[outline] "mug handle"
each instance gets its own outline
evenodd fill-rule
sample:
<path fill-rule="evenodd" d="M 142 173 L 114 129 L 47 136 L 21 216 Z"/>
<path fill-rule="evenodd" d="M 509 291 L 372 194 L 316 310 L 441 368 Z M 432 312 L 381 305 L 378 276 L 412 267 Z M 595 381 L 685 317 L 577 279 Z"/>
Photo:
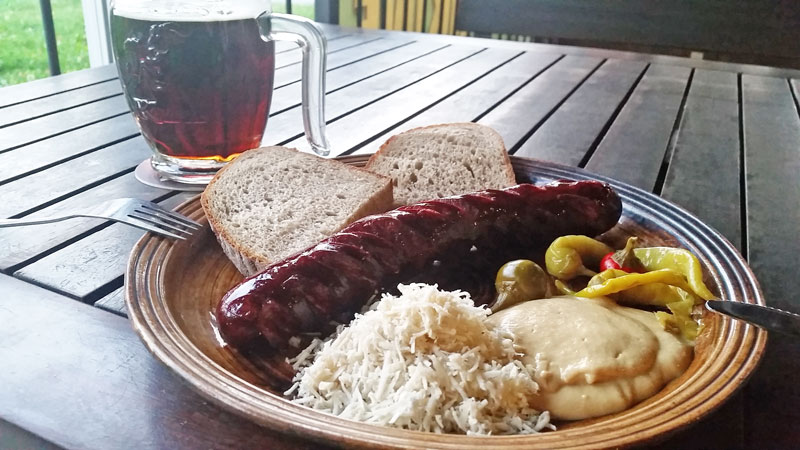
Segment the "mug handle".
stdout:
<path fill-rule="evenodd" d="M 315 153 L 321 156 L 329 156 L 330 148 L 325 131 L 325 91 L 326 55 L 327 41 L 319 27 L 312 21 L 303 17 L 264 11 L 257 19 L 262 39 L 267 40 L 279 40 L 292 41 L 298 44 L 303 51 L 302 70 L 302 114 L 306 136 L 311 147 Z"/>

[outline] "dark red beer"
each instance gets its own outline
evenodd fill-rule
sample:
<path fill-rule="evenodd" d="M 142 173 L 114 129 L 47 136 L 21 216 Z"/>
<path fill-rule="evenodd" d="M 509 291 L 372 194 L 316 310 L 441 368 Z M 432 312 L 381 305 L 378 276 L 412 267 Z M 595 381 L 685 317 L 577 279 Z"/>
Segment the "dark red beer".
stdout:
<path fill-rule="evenodd" d="M 259 146 L 267 120 L 273 87 L 274 65 L 274 42 L 261 40 L 256 19 L 199 22 L 184 21 L 144 20 L 112 15 L 112 39 L 119 72 L 128 102 L 143 135 L 159 153 L 177 158 L 218 161 L 227 161 L 244 151 Z"/>

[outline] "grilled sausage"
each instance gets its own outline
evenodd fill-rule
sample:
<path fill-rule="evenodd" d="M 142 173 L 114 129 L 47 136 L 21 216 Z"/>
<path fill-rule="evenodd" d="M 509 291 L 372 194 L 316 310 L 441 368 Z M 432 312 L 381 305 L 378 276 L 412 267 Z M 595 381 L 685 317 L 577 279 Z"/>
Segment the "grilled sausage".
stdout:
<path fill-rule="evenodd" d="M 285 347 L 289 338 L 305 332 L 319 331 L 332 320 L 345 321 L 361 308 L 383 286 L 390 287 L 419 275 L 435 260 L 456 261 L 471 257 L 491 261 L 507 261 L 527 252 L 541 251 L 556 237 L 568 234 L 599 235 L 614 226 L 621 215 L 621 200 L 608 185 L 594 181 L 568 182 L 563 181 L 541 186 L 522 184 L 502 190 L 487 190 L 469 194 L 422 202 L 358 220 L 313 247 L 268 267 L 229 291 L 217 307 L 217 318 L 221 333 L 228 342 L 239 347 L 270 345 L 274 348 Z"/>

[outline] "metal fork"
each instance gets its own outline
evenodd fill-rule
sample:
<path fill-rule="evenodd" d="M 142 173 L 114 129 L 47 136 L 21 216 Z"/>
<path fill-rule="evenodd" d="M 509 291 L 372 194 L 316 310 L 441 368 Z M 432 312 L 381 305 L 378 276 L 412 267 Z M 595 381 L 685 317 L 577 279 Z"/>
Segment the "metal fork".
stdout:
<path fill-rule="evenodd" d="M 166 209 L 154 203 L 133 198 L 121 198 L 99 204 L 95 207 L 79 212 L 61 216 L 34 218 L 0 219 L 0 227 L 10 227 L 50 223 L 80 217 L 103 218 L 127 224 L 144 230 L 178 239 L 185 239 L 195 231 L 201 228 L 200 224 L 182 215 Z"/>

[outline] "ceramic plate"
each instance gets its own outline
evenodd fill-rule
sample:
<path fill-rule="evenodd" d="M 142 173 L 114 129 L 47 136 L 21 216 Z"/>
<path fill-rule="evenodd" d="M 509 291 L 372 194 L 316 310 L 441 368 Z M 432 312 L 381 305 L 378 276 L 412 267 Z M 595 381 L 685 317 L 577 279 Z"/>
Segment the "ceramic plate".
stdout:
<path fill-rule="evenodd" d="M 280 387 L 293 374 L 282 356 L 247 359 L 226 345 L 215 328 L 213 312 L 219 299 L 242 278 L 221 251 L 204 218 L 198 197 L 180 206 L 178 211 L 206 225 L 202 232 L 183 242 L 147 234 L 138 242 L 131 253 L 126 276 L 126 302 L 132 324 L 152 353 L 209 399 L 227 409 L 272 429 L 340 446 L 462 449 L 479 446 L 486 448 L 587 448 L 627 446 L 661 438 L 698 420 L 730 397 L 754 371 L 766 343 L 766 332 L 738 321 L 707 313 L 706 326 L 697 342 L 694 360 L 686 372 L 653 397 L 625 411 L 596 419 L 558 424 L 558 430 L 535 435 L 477 437 L 441 435 L 374 426 L 338 418 L 291 403 L 282 397 Z M 511 157 L 519 182 L 545 182 L 557 179 L 599 179 L 611 183 L 623 199 L 624 209 L 620 223 L 602 238 L 620 248 L 628 235 L 641 236 L 644 245 L 680 246 L 690 250 L 704 263 L 706 284 L 720 297 L 730 301 L 765 304 L 757 282 L 741 256 L 727 240 L 689 213 L 645 191 L 573 168 L 533 160 Z M 364 165 L 366 155 L 341 158 L 349 164 Z"/>

